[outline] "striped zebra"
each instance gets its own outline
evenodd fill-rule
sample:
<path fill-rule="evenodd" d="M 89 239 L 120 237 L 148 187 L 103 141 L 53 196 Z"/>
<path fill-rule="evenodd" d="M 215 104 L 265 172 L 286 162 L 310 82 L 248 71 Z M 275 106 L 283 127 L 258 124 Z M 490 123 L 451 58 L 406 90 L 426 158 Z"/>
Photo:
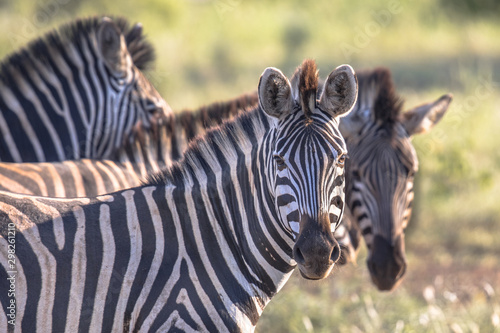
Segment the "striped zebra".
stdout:
<path fill-rule="evenodd" d="M 140 71 L 149 65 L 153 57 L 153 50 L 142 34 L 142 26 L 138 24 L 131 28 L 125 20 L 94 17 L 69 24 L 34 41 L 25 48 L 8 57 L 0 66 L 0 160 L 8 162 L 34 162 L 57 161 L 85 158 L 111 158 L 126 138 L 130 137 L 140 126 L 148 127 L 172 113 L 170 108 Z"/>
<path fill-rule="evenodd" d="M 402 101 L 396 94 L 390 71 L 384 68 L 379 68 L 368 72 L 358 72 L 359 88 L 358 100 L 351 113 L 340 121 L 340 129 L 345 138 L 350 157 L 346 167 L 346 209 L 343 222 L 350 231 L 351 241 L 356 247 L 362 234 L 369 251 L 367 263 L 373 283 L 381 290 L 391 290 L 399 284 L 405 273 L 407 265 L 405 251 L 404 231 L 410 218 L 413 199 L 413 181 L 418 168 L 418 159 L 411 141 L 413 135 L 429 131 L 444 115 L 452 99 L 451 94 L 445 95 L 433 102 L 422 105 L 401 113 Z"/>
<path fill-rule="evenodd" d="M 225 332 L 252 331 L 264 307 L 285 283 L 296 265 L 305 279 L 321 279 L 328 275 L 339 256 L 339 249 L 332 234 L 342 215 L 344 196 L 344 169 L 346 146 L 338 128 L 338 117 L 349 112 L 356 99 L 357 81 L 350 66 L 341 66 L 330 74 L 321 97 L 316 100 L 317 72 L 314 61 L 305 61 L 295 75 L 299 78 L 293 86 L 279 70 L 271 68 L 265 70 L 259 82 L 259 107 L 216 129 L 192 143 L 181 162 L 149 179 L 146 184 L 139 187 L 94 198 L 60 199 L 29 196 L 0 192 L 0 244 L 11 251 L 1 251 L 0 288 L 7 291 L 15 279 L 13 294 L 1 293 L 0 327 L 4 331 L 46 332 L 105 331 L 133 332 L 180 331 Z"/>
<path fill-rule="evenodd" d="M 137 132 L 133 139 L 124 143 L 122 148 L 118 151 L 115 160 L 93 160 L 87 159 L 45 163 L 0 163 L 0 190 L 25 194 L 54 197 L 91 197 L 121 190 L 141 185 L 141 181 L 145 179 L 150 174 L 171 166 L 173 162 L 179 160 L 190 143 L 196 136 L 204 134 L 207 129 L 220 125 L 224 121 L 234 117 L 248 109 L 254 108 L 258 102 L 257 94 L 249 94 L 224 102 L 214 103 L 200 108 L 194 111 L 186 110 L 155 124 L 148 130 L 142 129 Z"/>
<path fill-rule="evenodd" d="M 202 134 L 209 128 L 219 125 L 225 120 L 229 119 L 256 106 L 258 102 L 257 94 L 247 94 L 226 102 L 220 102 L 205 106 L 195 111 L 185 110 L 152 126 L 150 130 L 139 130 L 134 139 L 126 143 L 117 153 L 116 160 L 93 160 L 87 159 L 58 162 L 34 163 L 0 163 L 0 190 L 25 194 L 53 197 L 90 197 L 113 192 L 137 186 L 152 172 L 157 172 L 162 169 L 170 166 L 175 161 L 180 159 L 191 141 L 197 136 Z M 335 232 L 335 236 L 341 248 L 341 257 L 337 264 L 342 265 L 355 260 L 356 250 L 351 241 L 348 228 L 341 224 Z"/>
<path fill-rule="evenodd" d="M 181 157 L 188 144 L 196 135 L 204 133 L 205 129 L 219 124 L 225 119 L 232 117 L 257 103 L 257 95 L 249 94 L 225 103 L 219 103 L 194 111 L 187 111 L 175 114 L 175 118 L 154 126 L 148 131 L 143 130 L 130 144 L 126 143 L 117 158 L 118 162 L 109 160 L 97 161 L 88 160 L 57 163 L 16 164 L 0 163 L 0 189 L 21 193 L 60 197 L 76 197 L 94 196 L 140 185 L 141 180 L 151 172 L 160 170 Z M 400 104 L 388 69 L 379 68 L 374 70 L 359 72 L 359 98 L 351 115 L 340 119 L 341 128 L 346 136 L 349 151 L 363 151 L 368 153 L 372 150 L 360 150 L 360 142 L 371 142 L 371 146 L 383 147 L 393 157 L 392 164 L 402 166 L 401 161 L 398 162 L 399 150 L 415 158 L 412 148 L 402 150 L 397 147 L 411 145 L 407 134 L 401 131 L 393 133 L 391 140 L 397 141 L 396 146 L 379 137 L 376 131 L 383 131 L 392 121 L 400 116 Z M 340 226 L 335 232 L 335 236 L 341 246 L 342 254 L 339 264 L 355 261 L 357 249 L 360 243 L 361 233 L 351 211 L 355 211 L 363 221 L 363 230 L 368 248 L 372 247 L 373 234 L 384 235 L 378 229 L 393 230 L 398 230 L 399 239 L 404 239 L 404 229 L 410 217 L 410 209 L 401 215 L 379 221 L 372 234 L 371 220 L 363 215 L 366 209 L 359 207 L 363 200 L 347 200 L 348 209 Z M 362 184 L 356 188 L 366 189 L 368 196 L 377 199 L 372 201 L 372 211 L 389 211 L 390 204 L 397 201 L 400 192 L 371 184 L 369 173 L 375 174 L 383 172 L 384 164 L 375 156 L 350 153 L 349 165 L 364 165 L 355 169 L 347 168 L 347 178 L 359 180 Z M 402 248 L 404 244 L 398 243 L 397 247 L 383 248 L 376 257 L 370 249 L 370 271 L 375 284 L 382 290 L 393 289 L 402 278 L 406 269 L 406 262 Z M 431 125 L 435 124 L 439 119 L 432 120 L 433 111 L 442 116 L 452 98 L 443 97 L 436 102 L 427 104 L 420 108 L 431 117 Z M 412 110 L 406 117 L 410 118 L 418 111 Z M 360 177 L 358 169 L 362 169 L 365 176 Z M 370 158 L 378 163 L 367 163 Z M 422 113 L 421 121 L 427 121 Z M 378 245 L 383 243 L 379 237 Z M 406 216 L 404 223 L 401 216 Z M 376 121 L 380 126 L 374 127 Z"/>

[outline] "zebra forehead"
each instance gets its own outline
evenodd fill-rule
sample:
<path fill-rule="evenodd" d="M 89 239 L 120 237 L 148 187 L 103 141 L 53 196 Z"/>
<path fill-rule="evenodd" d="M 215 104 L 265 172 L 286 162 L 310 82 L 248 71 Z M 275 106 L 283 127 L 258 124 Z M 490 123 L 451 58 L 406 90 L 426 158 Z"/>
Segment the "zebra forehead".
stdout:
<path fill-rule="evenodd" d="M 350 150 L 353 161 L 364 161 L 371 164 L 370 168 L 375 168 L 375 165 L 388 162 L 400 165 L 402 164 L 407 169 L 416 171 L 418 168 L 418 159 L 414 148 L 409 138 L 405 136 L 396 135 L 391 137 L 388 133 L 383 133 L 379 130 L 365 137 L 357 146 Z M 398 132 L 393 130 L 393 134 Z"/>
<path fill-rule="evenodd" d="M 346 151 L 346 145 L 339 131 L 330 131 L 330 129 L 316 127 L 314 126 L 309 126 L 307 127 L 297 129 L 295 135 L 291 135 L 281 138 L 277 141 L 276 150 L 280 151 L 283 150 L 287 150 L 293 152 L 307 151 L 313 154 L 320 153 L 326 153 L 328 157 L 334 158 Z"/>

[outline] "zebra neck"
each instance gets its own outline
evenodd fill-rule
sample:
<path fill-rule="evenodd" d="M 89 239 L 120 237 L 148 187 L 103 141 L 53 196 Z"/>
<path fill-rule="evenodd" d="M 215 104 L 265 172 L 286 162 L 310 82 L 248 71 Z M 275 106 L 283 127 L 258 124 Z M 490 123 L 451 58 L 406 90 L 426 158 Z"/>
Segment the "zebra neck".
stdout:
<path fill-rule="evenodd" d="M 116 159 L 122 163 L 128 164 L 132 166 L 135 173 L 144 179 L 152 172 L 159 172 L 163 169 L 171 167 L 174 162 L 180 160 L 188 147 L 190 141 L 198 135 L 202 135 L 206 132 L 207 128 L 203 127 L 202 121 L 193 115 L 193 121 L 189 122 L 189 126 L 178 116 L 172 116 L 161 119 L 161 120 L 148 129 L 142 128 L 138 129 L 137 134 L 118 151 Z"/>
<path fill-rule="evenodd" d="M 178 170 L 182 175 L 174 180 L 172 185 L 166 185 L 166 191 L 172 194 L 165 196 L 169 207 L 178 207 L 179 225 L 183 228 L 182 241 L 188 250 L 197 254 L 190 255 L 190 260 L 197 256 L 202 263 L 195 264 L 199 261 L 193 260 L 193 267 L 212 267 L 207 273 L 215 284 L 234 286 L 237 292 L 227 295 L 227 299 L 231 301 L 227 306 L 237 305 L 235 311 L 239 311 L 255 325 L 264 307 L 285 283 L 294 267 L 292 256 L 292 239 L 279 223 L 275 205 L 267 186 L 265 156 L 269 150 L 263 145 L 270 134 L 269 122 L 260 110 L 245 115 L 232 123 L 209 133 L 204 138 L 192 144 Z M 220 296 L 208 292 L 212 300 Z M 216 288 L 213 293 L 220 291 Z"/>

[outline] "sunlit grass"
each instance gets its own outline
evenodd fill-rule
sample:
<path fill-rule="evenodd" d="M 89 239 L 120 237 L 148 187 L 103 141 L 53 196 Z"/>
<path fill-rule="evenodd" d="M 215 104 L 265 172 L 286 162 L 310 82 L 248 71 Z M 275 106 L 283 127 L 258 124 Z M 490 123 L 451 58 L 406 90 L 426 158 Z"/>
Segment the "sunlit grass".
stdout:
<path fill-rule="evenodd" d="M 412 255 L 410 259 L 411 267 L 405 282 L 396 290 L 389 293 L 379 293 L 370 283 L 362 254 L 360 266 L 346 268 L 324 281 L 317 283 L 304 281 L 298 274 L 294 274 L 291 280 L 265 310 L 256 332 L 445 332 L 493 332 L 500 328 L 498 320 L 500 304 L 498 277 L 491 274 L 494 270 L 487 270 L 472 266 L 460 266 L 448 267 L 428 257 L 426 264 Z"/>

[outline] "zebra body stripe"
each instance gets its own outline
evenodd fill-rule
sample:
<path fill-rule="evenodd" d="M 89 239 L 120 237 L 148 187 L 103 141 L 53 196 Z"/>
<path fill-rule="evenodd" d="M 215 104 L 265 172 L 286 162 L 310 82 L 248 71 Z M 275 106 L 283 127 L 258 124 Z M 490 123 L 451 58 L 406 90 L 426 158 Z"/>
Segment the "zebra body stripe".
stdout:
<path fill-rule="evenodd" d="M 332 204 L 330 198 L 343 194 L 343 183 L 320 182 L 311 188 L 307 183 L 309 178 L 289 180 L 290 194 L 297 197 L 301 228 L 299 235 L 291 234 L 275 200 L 276 174 L 283 167 L 273 159 L 274 151 L 292 160 L 308 147 L 302 137 L 310 137 L 327 150 L 308 151 L 309 156 L 319 155 L 317 168 L 310 171 L 330 178 L 328 171 L 338 158 L 333 152 L 345 153 L 344 143 L 331 113 L 316 108 L 310 115 L 300 109 L 282 110 L 290 115 L 277 121 L 266 104 L 209 133 L 192 144 L 181 162 L 151 179 L 143 186 L 93 198 L 55 199 L 0 192 L 0 224 L 1 238 L 7 239 L 7 227 L 11 221 L 16 224 L 16 265 L 26 281 L 26 289 L 16 292 L 27 297 L 24 306 L 17 309 L 19 327 L 28 332 L 51 330 L 72 332 L 76 330 L 147 332 L 162 330 L 213 331 L 252 331 L 264 307 L 283 285 L 297 263 L 304 277 L 317 279 L 328 275 L 338 255 L 330 229 L 330 223 L 338 224 L 338 216 L 332 220 L 314 219 L 308 215 L 323 216 Z M 282 73 L 268 68 L 261 79 L 262 85 L 277 84 L 273 77 Z M 343 66 L 334 73 L 352 75 L 344 89 L 355 89 L 352 70 Z M 8 288 L 6 261 L 0 265 L 0 288 Z M 301 207 L 302 197 L 317 196 L 316 207 Z M 266 87 L 264 100 L 288 95 Z M 295 170 L 306 166 L 289 164 L 290 174 L 301 174 Z M 4 310 L 10 300 L 4 293 L 0 298 Z M 310 128 L 303 131 L 288 131 L 301 126 Z M 290 83 L 285 83 L 277 89 L 290 89 Z M 305 65 L 313 76 L 317 70 Z M 302 232 L 307 235 L 308 242 L 304 245 Z M 342 175 L 338 166 L 333 175 Z M 313 256 L 326 250 L 328 255 Z M 0 329 L 12 330 L 12 326 L 8 325 Z M 352 99 L 346 99 L 345 104 L 353 103 Z M 318 194 L 325 191 L 331 195 Z"/>

